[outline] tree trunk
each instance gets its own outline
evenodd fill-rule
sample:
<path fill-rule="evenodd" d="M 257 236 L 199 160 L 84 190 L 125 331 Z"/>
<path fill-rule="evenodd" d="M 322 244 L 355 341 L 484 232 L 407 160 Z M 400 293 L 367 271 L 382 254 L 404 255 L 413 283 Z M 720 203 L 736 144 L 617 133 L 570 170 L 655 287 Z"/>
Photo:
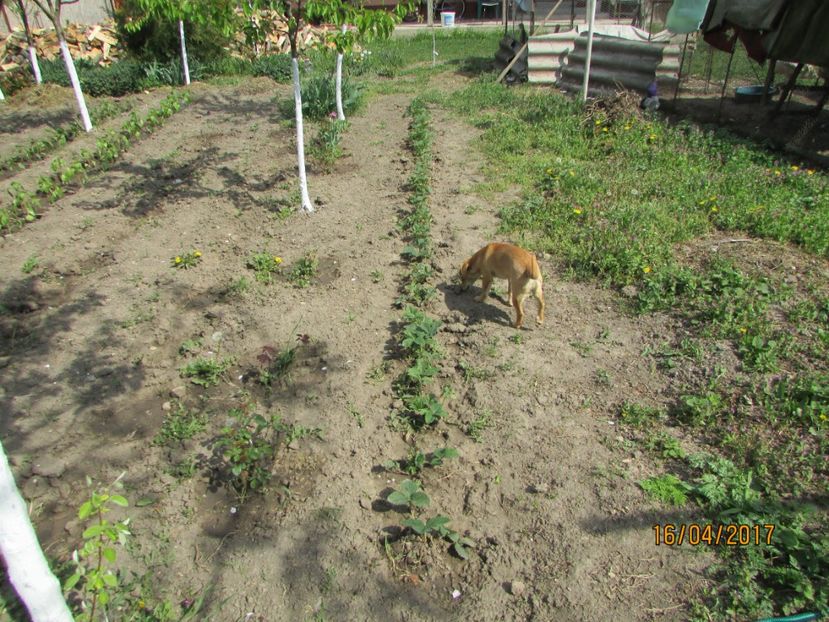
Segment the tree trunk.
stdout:
<path fill-rule="evenodd" d="M 343 53 L 339 52 L 337 55 L 336 66 L 336 75 L 335 79 L 336 89 L 336 100 L 337 116 L 338 120 L 344 121 L 345 118 L 342 101 L 342 73 Z M 342 24 L 342 31 L 343 35 L 346 32 L 347 28 L 346 24 Z"/>
<path fill-rule="evenodd" d="M 304 150 L 304 142 L 303 119 L 300 80 L 298 65 L 298 60 L 296 55 L 292 55 L 292 72 L 294 92 L 297 139 L 297 147 L 298 167 L 301 195 L 301 207 L 307 213 L 312 213 L 314 209 L 309 197 L 307 183 Z"/>
<path fill-rule="evenodd" d="M 31 44 L 28 49 L 29 53 L 29 57 L 31 65 L 35 80 L 38 85 L 42 84 L 42 78 L 36 53 L 35 47 Z"/>
<path fill-rule="evenodd" d="M 181 54 L 185 85 L 190 85 L 190 78 L 189 67 L 186 48 L 185 40 L 184 25 L 183 20 L 178 20 L 181 49 Z"/>
<path fill-rule="evenodd" d="M 60 48 L 80 112 L 85 131 L 90 132 L 92 129 L 92 125 L 84 97 L 73 61 L 64 37 L 62 31 L 58 31 L 59 43 Z"/>
<path fill-rule="evenodd" d="M 0 553 L 6 562 L 8 579 L 27 609 L 33 622 L 72 622 L 73 618 L 63 598 L 60 584 L 49 568 L 29 519 L 26 505 L 17 488 L 1 443 L 0 444 Z"/>
<path fill-rule="evenodd" d="M 37 58 L 33 39 L 25 7 L 23 0 L 18 0 L 21 19 L 23 24 L 28 46 L 28 50 L 30 62 L 36 83 L 38 85 L 42 84 L 42 78 Z"/>
<path fill-rule="evenodd" d="M 0 89 L 0 101 L 3 101 L 5 98 L 3 94 L 2 89 Z"/>

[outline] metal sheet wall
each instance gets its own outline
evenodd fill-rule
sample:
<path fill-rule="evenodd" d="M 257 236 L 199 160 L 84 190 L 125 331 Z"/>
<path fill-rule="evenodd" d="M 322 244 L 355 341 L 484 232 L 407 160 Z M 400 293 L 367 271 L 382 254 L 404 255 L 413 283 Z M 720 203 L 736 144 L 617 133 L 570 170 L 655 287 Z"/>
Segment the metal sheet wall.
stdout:
<path fill-rule="evenodd" d="M 647 85 L 655 78 L 663 92 L 677 84 L 681 49 L 678 40 L 672 40 L 668 33 L 658 33 L 651 42 L 647 42 L 647 33 L 629 27 L 610 29 L 605 27 L 597 31 L 593 44 L 589 90 L 591 96 L 615 92 L 620 86 L 643 93 Z M 568 90 L 579 90 L 583 82 L 587 38 L 584 32 L 574 30 L 563 33 L 558 33 L 530 38 L 528 53 L 529 82 L 555 84 Z"/>

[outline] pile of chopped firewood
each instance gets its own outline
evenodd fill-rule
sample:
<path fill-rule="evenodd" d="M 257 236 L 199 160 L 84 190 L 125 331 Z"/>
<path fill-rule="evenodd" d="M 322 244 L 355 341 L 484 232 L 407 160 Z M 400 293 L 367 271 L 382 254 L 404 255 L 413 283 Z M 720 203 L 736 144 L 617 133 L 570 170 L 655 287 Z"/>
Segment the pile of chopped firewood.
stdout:
<path fill-rule="evenodd" d="M 241 15 L 241 11 L 237 11 L 238 16 L 248 25 L 247 30 L 260 33 L 261 41 L 249 46 L 245 34 L 241 30 L 237 32 L 230 46 L 229 50 L 232 55 L 247 58 L 269 54 L 290 53 L 290 46 L 287 30 L 287 21 L 285 15 L 273 10 L 258 10 L 251 18 L 246 18 Z M 332 26 L 313 26 L 305 24 L 297 37 L 297 43 L 299 50 L 327 45 L 333 46 L 333 43 L 326 43 L 326 36 L 334 31 Z"/>
<path fill-rule="evenodd" d="M 85 26 L 70 23 L 65 26 L 64 33 L 70 53 L 74 59 L 86 59 L 101 65 L 107 65 L 121 56 L 123 51 L 113 23 L 105 22 L 100 24 Z M 25 34 L 22 29 L 16 29 L 0 41 L 0 70 L 5 71 L 12 71 L 21 66 L 28 66 L 28 46 Z M 38 57 L 50 60 L 60 55 L 60 50 L 54 29 L 33 29 L 34 43 Z"/>

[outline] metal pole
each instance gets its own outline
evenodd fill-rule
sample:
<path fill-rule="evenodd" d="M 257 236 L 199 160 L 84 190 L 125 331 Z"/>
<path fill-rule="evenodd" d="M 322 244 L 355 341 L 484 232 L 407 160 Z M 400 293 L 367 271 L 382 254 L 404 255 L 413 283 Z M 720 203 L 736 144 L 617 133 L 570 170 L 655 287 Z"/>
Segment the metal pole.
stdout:
<path fill-rule="evenodd" d="M 726 90 L 727 88 L 728 80 L 730 76 L 730 72 L 733 59 L 736 50 L 737 44 L 737 36 L 736 34 L 732 40 L 732 49 L 727 66 L 726 73 L 723 83 L 721 94 L 721 98 L 719 103 L 718 114 L 718 121 L 721 116 L 722 109 Z"/>
<path fill-rule="evenodd" d="M 689 36 L 690 33 L 686 35 L 685 40 L 681 57 L 679 70 L 673 100 L 675 102 L 677 98 L 681 80 L 683 67 L 685 60 L 685 56 L 687 48 Z"/>
<path fill-rule="evenodd" d="M 588 16 L 589 20 L 588 25 L 588 33 L 587 50 L 585 63 L 584 76 L 582 91 L 582 103 L 586 102 L 588 93 L 589 77 L 592 52 L 593 37 L 596 6 L 596 0 L 588 0 Z"/>

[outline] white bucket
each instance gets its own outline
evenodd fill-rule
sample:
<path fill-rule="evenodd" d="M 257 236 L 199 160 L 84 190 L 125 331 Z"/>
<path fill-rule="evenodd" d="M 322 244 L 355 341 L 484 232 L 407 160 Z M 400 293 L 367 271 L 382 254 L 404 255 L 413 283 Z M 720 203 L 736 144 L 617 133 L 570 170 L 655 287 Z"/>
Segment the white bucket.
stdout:
<path fill-rule="evenodd" d="M 454 27 L 455 13 L 454 11 L 442 11 L 440 12 L 442 27 Z"/>

